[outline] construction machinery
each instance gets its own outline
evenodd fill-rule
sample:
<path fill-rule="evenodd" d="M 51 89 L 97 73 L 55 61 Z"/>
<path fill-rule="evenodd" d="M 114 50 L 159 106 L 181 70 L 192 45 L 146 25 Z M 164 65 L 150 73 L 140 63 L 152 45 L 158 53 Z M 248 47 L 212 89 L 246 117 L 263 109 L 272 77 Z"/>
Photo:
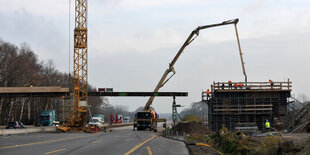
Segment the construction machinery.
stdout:
<path fill-rule="evenodd" d="M 73 130 L 86 130 L 86 121 L 88 114 L 88 56 L 88 41 L 87 36 L 88 32 L 87 27 L 87 0 L 75 0 L 75 18 L 74 41 L 74 84 L 73 88 L 74 94 L 73 103 L 74 101 L 74 110 L 72 115 L 68 117 L 68 123 L 64 126 L 58 128 L 64 131 Z"/>
<path fill-rule="evenodd" d="M 154 109 L 150 107 L 149 109 L 145 110 L 145 109 L 136 113 L 135 116 L 133 128 L 134 131 L 136 127 L 138 131 L 139 130 L 142 130 L 147 128 L 151 131 L 152 130 L 154 130 L 155 133 L 157 130 L 157 122 L 165 122 L 164 127 L 166 126 L 166 119 L 160 119 L 159 120 L 158 115 L 154 110 Z"/>
<path fill-rule="evenodd" d="M 158 92 L 160 88 L 161 88 L 174 76 L 176 72 L 175 71 L 174 66 L 180 56 L 183 52 L 186 47 L 198 37 L 199 33 L 199 31 L 205 29 L 214 27 L 227 25 L 232 24 L 234 24 L 238 43 L 239 51 L 240 56 L 243 70 L 243 73 L 245 77 L 245 81 L 247 81 L 247 76 L 245 70 L 240 43 L 237 28 L 237 24 L 239 21 L 239 19 L 235 19 L 226 21 L 220 23 L 202 26 L 199 26 L 191 32 L 191 33 L 183 44 L 174 58 L 169 65 L 168 69 L 166 70 L 155 88 L 153 92 Z M 166 120 L 157 118 L 157 114 L 155 113 L 154 109 L 150 108 L 151 105 L 155 97 L 156 96 L 151 96 L 144 107 L 144 109 L 135 115 L 134 124 L 133 128 L 137 127 L 138 130 L 142 125 L 144 128 L 148 128 L 151 130 L 157 131 L 157 122 L 166 122 Z M 172 71 L 173 74 L 168 78 L 167 79 L 168 76 Z M 175 105 L 175 97 L 173 102 Z M 173 110 L 176 112 L 176 109 Z M 165 128 L 165 123 L 164 126 Z"/>
<path fill-rule="evenodd" d="M 87 128 L 85 127 L 88 114 L 88 53 L 88 41 L 87 36 L 88 32 L 87 25 L 87 0 L 75 0 L 75 18 L 74 41 L 74 87 L 73 85 L 74 96 L 73 100 L 74 104 L 74 110 L 72 115 L 68 117 L 68 121 L 66 125 L 58 128 L 64 131 L 73 130 L 87 130 Z M 197 27 L 190 35 L 181 48 L 177 54 L 169 65 L 169 68 L 165 72 L 156 87 L 153 92 L 158 92 L 159 89 L 175 74 L 174 65 L 185 48 L 187 46 L 199 35 L 199 31 L 203 29 L 230 24 L 234 24 L 237 36 L 241 60 L 245 77 L 246 77 L 238 35 L 236 24 L 240 20 L 237 19 L 233 20 L 225 21 L 221 23 Z M 150 97 L 144 108 L 142 112 L 146 114 L 147 112 L 151 117 L 145 121 L 151 124 L 150 128 L 157 132 L 157 122 L 165 122 L 165 119 L 159 119 L 157 114 L 150 107 L 154 99 L 155 95 Z M 135 127 L 146 119 L 139 119 L 139 116 L 145 116 L 143 115 L 137 114 L 135 120 L 134 127 Z M 167 77 L 170 72 L 174 73 L 166 80 Z"/>

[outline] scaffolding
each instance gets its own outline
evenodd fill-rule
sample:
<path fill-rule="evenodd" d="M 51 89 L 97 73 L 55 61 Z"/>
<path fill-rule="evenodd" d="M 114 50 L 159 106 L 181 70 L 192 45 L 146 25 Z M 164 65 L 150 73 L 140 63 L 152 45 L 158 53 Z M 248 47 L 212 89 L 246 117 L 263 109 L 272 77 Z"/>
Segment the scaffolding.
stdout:
<path fill-rule="evenodd" d="M 227 127 L 232 132 L 241 123 L 255 123 L 258 128 L 258 130 L 263 131 L 265 130 L 264 126 L 266 118 L 272 123 L 274 122 L 274 118 L 278 118 L 283 117 L 287 115 L 287 111 L 288 99 L 291 94 L 291 83 L 289 80 L 285 82 L 215 82 L 211 85 L 211 89 L 210 98 L 208 101 L 208 114 L 209 126 L 212 131 L 219 131 L 223 126 Z"/>

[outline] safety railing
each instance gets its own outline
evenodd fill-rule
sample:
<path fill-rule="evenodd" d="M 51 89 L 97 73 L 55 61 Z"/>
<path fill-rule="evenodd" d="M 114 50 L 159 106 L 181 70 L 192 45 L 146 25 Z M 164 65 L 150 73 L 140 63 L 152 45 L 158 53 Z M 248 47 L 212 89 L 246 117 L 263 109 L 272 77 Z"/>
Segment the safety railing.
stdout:
<path fill-rule="evenodd" d="M 283 82 L 213 82 L 213 84 L 211 86 L 211 92 L 213 92 L 217 90 L 286 90 L 290 91 L 292 86 L 292 82 L 288 80 L 289 81 Z"/>

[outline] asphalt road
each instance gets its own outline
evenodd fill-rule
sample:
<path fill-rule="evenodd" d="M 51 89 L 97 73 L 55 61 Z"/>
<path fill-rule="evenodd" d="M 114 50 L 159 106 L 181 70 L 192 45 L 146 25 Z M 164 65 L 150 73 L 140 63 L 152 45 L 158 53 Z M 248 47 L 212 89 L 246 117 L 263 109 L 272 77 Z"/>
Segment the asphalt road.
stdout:
<path fill-rule="evenodd" d="M 176 141 L 159 136 L 159 133 L 155 133 L 150 131 L 132 131 L 132 127 L 125 127 L 114 129 L 110 132 L 105 133 L 101 132 L 97 133 L 41 133 L 25 135 L 0 136 L 0 155 L 32 155 L 41 154 L 39 155 L 49 154 L 56 155 L 56 154 L 89 155 L 105 154 L 106 155 L 127 155 L 131 154 L 136 155 L 146 155 L 150 154 L 157 155 L 182 155 L 189 154 L 188 150 L 183 142 Z"/>

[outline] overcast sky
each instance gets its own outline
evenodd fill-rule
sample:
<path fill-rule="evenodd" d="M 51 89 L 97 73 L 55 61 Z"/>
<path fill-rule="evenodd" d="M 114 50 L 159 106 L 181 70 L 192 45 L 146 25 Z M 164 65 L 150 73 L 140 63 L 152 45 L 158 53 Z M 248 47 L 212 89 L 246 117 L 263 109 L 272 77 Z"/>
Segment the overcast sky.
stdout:
<path fill-rule="evenodd" d="M 88 5 L 89 67 L 89 83 L 97 88 L 112 87 L 116 91 L 152 91 L 170 62 L 193 29 L 198 26 L 217 23 L 231 19 L 239 18 L 238 29 L 249 81 L 267 81 L 271 79 L 275 81 L 285 81 L 289 78 L 293 83 L 293 92 L 298 98 L 304 94 L 310 99 L 310 75 L 309 71 L 310 65 L 310 1 L 306 0 L 240 0 L 236 1 L 212 0 L 89 0 Z M 55 63 L 57 68 L 63 72 L 69 72 L 69 65 L 72 73 L 73 55 L 74 4 L 73 0 L 69 9 L 69 0 L 0 0 L 0 39 L 18 45 L 27 42 L 42 61 L 52 59 Z M 175 66 L 176 74 L 160 91 L 189 91 L 189 98 L 177 98 L 177 103 L 189 107 L 190 103 L 201 100 L 201 91 L 207 89 L 213 81 L 244 81 L 233 24 L 226 26 L 203 30 L 195 41 L 185 49 Z M 131 111 L 145 104 L 148 98 L 109 98 L 111 105 L 127 105 Z M 160 99 L 156 98 L 153 105 L 159 113 L 166 113 L 171 112 L 172 98 Z M 69 58 L 69 46 L 72 52 Z M 72 18 L 69 20 L 69 10 Z M 69 21 L 71 25 L 69 30 Z"/>

